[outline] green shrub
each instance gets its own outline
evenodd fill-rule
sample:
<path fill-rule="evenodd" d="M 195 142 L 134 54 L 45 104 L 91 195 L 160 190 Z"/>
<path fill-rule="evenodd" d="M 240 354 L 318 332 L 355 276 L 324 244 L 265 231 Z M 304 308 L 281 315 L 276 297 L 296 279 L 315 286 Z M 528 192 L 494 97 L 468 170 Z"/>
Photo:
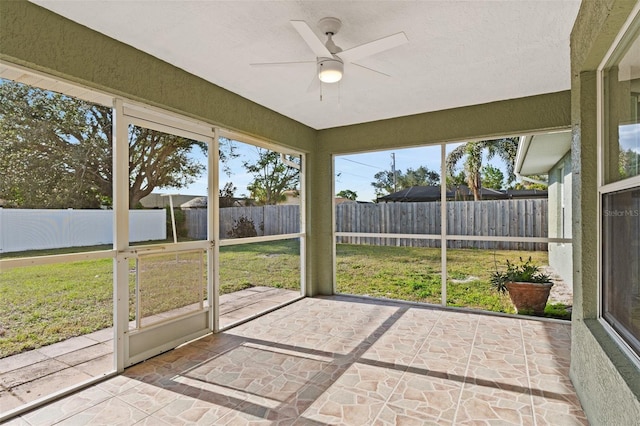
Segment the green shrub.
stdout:
<path fill-rule="evenodd" d="M 242 215 L 239 219 L 234 219 L 234 223 L 232 229 L 228 231 L 227 235 L 232 238 L 240 238 L 253 237 L 257 236 L 257 233 L 255 225 L 252 219 L 250 219 Z"/>

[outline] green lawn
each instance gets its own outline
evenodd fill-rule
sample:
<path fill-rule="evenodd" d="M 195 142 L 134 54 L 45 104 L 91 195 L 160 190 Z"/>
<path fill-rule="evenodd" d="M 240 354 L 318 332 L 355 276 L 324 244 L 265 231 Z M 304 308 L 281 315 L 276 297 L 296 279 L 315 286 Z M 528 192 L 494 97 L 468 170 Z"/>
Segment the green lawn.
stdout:
<path fill-rule="evenodd" d="M 394 247 L 353 245 L 342 244 L 337 246 L 337 290 L 341 293 L 355 294 L 437 304 L 441 304 L 441 250 L 436 248 Z M 502 251 L 467 249 L 447 249 L 448 280 L 447 285 L 447 306 L 467 307 L 499 312 L 515 313 L 508 296 L 492 291 L 489 282 L 489 278 L 496 264 L 503 265 L 507 259 L 517 260 L 519 256 L 526 257 L 531 256 L 535 263 L 543 265 L 548 263 L 548 252 Z"/>
<path fill-rule="evenodd" d="M 97 260 L 17 268 L 0 272 L 0 358 L 16 353 L 57 342 L 67 338 L 92 332 L 112 325 L 113 306 L 112 273 L 112 259 L 101 259 Z"/>
<path fill-rule="evenodd" d="M 16 268 L 0 272 L 0 358 L 108 327 L 112 325 L 112 259 L 95 260 Z M 441 297 L 440 272 L 441 268 L 440 249 L 430 248 L 392 247 L 339 244 L 337 248 L 337 291 L 343 293 L 440 304 Z M 220 247 L 220 271 L 221 293 L 228 293 L 258 285 L 300 290 L 300 268 L 299 245 L 298 240 L 288 240 Z M 508 297 L 492 291 L 489 285 L 489 277 L 496 261 L 501 265 L 507 260 L 531 255 L 537 264 L 547 264 L 547 252 L 502 251 L 451 249 L 448 254 L 447 304 L 501 312 L 514 312 Z M 206 259 L 192 253 L 178 257 L 166 254 L 144 258 L 139 265 L 144 285 L 141 293 L 147 297 L 141 308 L 143 317 L 199 301 L 200 289 L 197 283 L 200 276 L 200 264 L 206 265 Z M 135 318 L 135 261 L 130 262 L 130 319 Z M 555 316 L 563 308 L 555 306 L 553 310 Z M 206 285 L 205 271 L 201 282 Z"/>

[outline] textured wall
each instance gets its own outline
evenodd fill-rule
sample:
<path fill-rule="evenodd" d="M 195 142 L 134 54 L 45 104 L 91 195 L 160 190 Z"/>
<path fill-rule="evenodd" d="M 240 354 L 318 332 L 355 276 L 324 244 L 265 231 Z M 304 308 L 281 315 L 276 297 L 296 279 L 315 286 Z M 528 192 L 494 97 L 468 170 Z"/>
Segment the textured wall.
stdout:
<path fill-rule="evenodd" d="M 319 144 L 334 154 L 341 154 L 366 150 L 390 149 L 443 142 L 454 142 L 472 139 L 488 139 L 492 137 L 517 136 L 524 133 L 535 131 L 565 129 L 570 125 L 570 91 L 549 94 L 514 99 L 402 117 L 362 124 L 324 130 L 320 132 Z"/>
<path fill-rule="evenodd" d="M 573 217 L 574 305 L 572 323 L 572 352 L 571 377 L 590 422 L 595 425 L 635 425 L 640 417 L 640 371 L 613 341 L 596 318 L 598 311 L 597 204 L 597 81 L 596 70 L 636 2 L 607 0 L 583 2 L 571 38 L 572 82 L 572 113 Z"/>

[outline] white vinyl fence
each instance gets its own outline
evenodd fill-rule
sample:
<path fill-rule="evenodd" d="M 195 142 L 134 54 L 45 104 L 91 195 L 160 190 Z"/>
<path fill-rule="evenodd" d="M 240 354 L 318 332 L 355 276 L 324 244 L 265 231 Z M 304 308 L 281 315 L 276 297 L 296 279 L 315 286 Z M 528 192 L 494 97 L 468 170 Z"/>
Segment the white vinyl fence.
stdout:
<path fill-rule="evenodd" d="M 113 243 L 113 210 L 90 210 L 6 209 L 0 208 L 0 253 L 57 248 L 90 246 L 94 245 L 109 244 Z M 129 210 L 129 229 L 130 241 L 135 242 L 166 239 L 166 212 L 163 208 L 156 210 Z"/>

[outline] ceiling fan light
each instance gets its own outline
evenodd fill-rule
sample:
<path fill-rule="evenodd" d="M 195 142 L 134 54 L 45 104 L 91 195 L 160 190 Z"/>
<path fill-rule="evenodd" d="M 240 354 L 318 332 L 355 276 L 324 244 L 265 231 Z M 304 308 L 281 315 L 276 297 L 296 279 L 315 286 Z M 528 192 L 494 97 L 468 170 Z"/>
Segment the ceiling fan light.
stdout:
<path fill-rule="evenodd" d="M 343 73 L 344 66 L 342 62 L 336 59 L 326 58 L 318 61 L 318 76 L 321 81 L 325 83 L 334 83 L 340 81 L 342 77 Z"/>

